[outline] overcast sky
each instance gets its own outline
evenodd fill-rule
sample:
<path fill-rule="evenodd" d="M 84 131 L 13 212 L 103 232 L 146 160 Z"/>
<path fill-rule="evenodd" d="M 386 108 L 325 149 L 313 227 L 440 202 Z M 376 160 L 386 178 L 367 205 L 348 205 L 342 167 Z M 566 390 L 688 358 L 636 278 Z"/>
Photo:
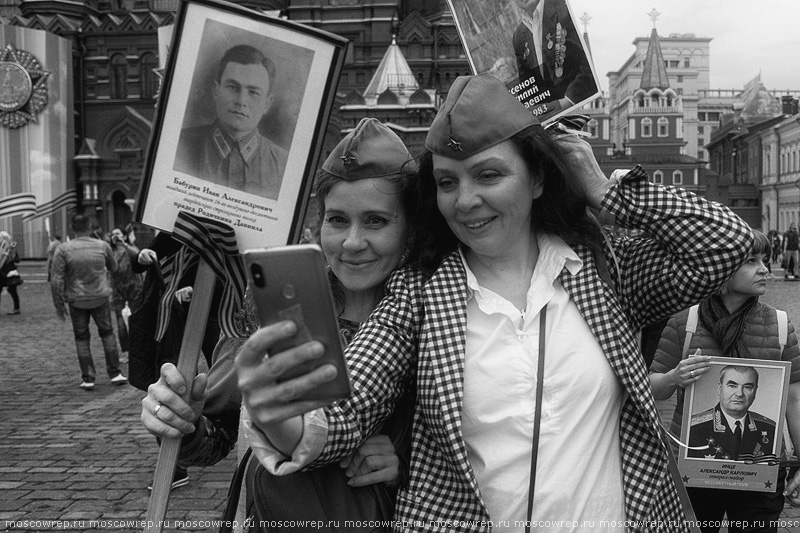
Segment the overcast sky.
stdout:
<path fill-rule="evenodd" d="M 618 70 L 634 51 L 633 40 L 637 37 L 649 37 L 653 25 L 647 14 L 654 8 L 660 13 L 656 26 L 659 36 L 667 36 L 672 33 L 694 33 L 697 37 L 710 37 L 710 83 L 712 89 L 741 89 L 743 85 L 761 72 L 762 81 L 768 89 L 800 89 L 800 0 L 568 0 L 577 20 L 586 12 L 591 18 L 588 27 L 589 41 L 601 87 L 607 91 L 608 85 L 607 72 Z M 583 31 L 583 24 L 578 22 L 579 30 Z"/>

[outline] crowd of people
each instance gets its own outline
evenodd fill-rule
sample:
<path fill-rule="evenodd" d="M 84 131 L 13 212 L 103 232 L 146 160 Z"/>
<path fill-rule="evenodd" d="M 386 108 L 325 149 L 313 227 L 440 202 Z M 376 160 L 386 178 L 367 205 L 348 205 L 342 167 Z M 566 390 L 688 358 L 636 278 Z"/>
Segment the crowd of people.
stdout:
<path fill-rule="evenodd" d="M 327 261 L 352 390 L 351 396 L 333 402 L 307 399 L 304 394 L 335 378 L 336 367 L 325 364 L 297 375 L 296 368 L 324 354 L 323 344 L 313 340 L 282 351 L 275 348 L 298 331 L 292 320 L 260 328 L 248 294 L 238 318 L 241 336 L 224 336 L 217 324 L 204 348 L 210 369 L 188 383 L 172 363 L 165 364 L 142 401 L 142 424 L 156 437 L 182 439 L 173 488 L 188 484 L 188 467 L 215 464 L 238 446 L 244 490 L 241 507 L 255 529 L 271 520 L 346 520 L 356 512 L 349 502 L 370 502 L 367 516 L 394 520 L 403 531 L 431 531 L 430 523 L 469 522 L 473 531 L 524 531 L 526 523 L 577 523 L 570 531 L 644 531 L 628 524 L 670 523 L 670 531 L 691 531 L 682 480 L 670 472 L 671 453 L 683 453 L 663 429 L 655 401 L 678 396 L 670 433 L 680 441 L 685 391 L 713 369 L 711 357 L 790 362 L 786 422 L 791 443 L 800 445 L 800 350 L 792 321 L 762 301 L 770 265 L 781 256 L 797 269 L 798 239 L 795 223 L 784 236 L 756 232 L 726 207 L 677 188 L 655 185 L 640 166 L 606 178 L 585 141 L 572 134 L 547 132 L 493 76 L 485 75 L 457 77 L 430 128 L 423 153 L 413 156 L 394 133 L 375 119 L 364 119 L 336 147 L 318 170 L 316 194 L 318 225 L 303 238 L 319 243 Z M 111 319 L 113 308 L 123 355 L 128 350 L 122 310 L 139 298 L 141 268 L 175 251 L 138 249 L 115 229 L 109 243 L 90 237 L 89 219 L 77 214 L 71 222 L 75 238 L 55 246 L 50 271 L 53 298 L 59 317 L 71 316 L 84 390 L 93 389 L 96 375 L 89 347 L 89 316 L 94 319 L 105 350 L 106 370 L 112 383 L 125 383 Z M 690 420 L 714 460 L 739 461 L 776 441 L 775 421 L 751 410 L 761 376 L 752 364 L 732 362 L 718 372 L 719 404 Z M 765 492 L 688 487 L 688 498 L 704 532 L 719 530 L 711 524 L 722 517 L 765 526 L 746 531 L 771 531 L 785 503 L 800 507 L 800 474 L 781 466 L 774 490 Z M 641 356 L 640 330 L 660 321 L 666 322 L 652 357 Z M 191 282 L 187 286 L 178 298 L 191 300 Z M 608 224 L 626 231 L 604 232 Z"/>

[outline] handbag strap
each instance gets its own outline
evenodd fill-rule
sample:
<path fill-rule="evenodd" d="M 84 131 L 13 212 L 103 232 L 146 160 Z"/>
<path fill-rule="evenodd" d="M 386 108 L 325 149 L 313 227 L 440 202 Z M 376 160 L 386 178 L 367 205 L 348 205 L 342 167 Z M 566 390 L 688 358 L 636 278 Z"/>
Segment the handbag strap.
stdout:
<path fill-rule="evenodd" d="M 670 473 L 684 511 L 689 529 L 691 533 L 700 533 L 700 529 L 697 525 L 698 521 L 689 497 L 688 492 L 683 481 L 675 458 L 668 441 L 664 439 Z M 662 432 L 667 432 L 662 427 Z"/>
<path fill-rule="evenodd" d="M 526 520 L 525 532 L 530 533 L 530 525 L 533 506 L 535 483 L 541 417 L 542 405 L 545 350 L 546 304 L 540 313 L 539 345 L 536 397 L 536 407 L 533 432 L 531 458 L 531 470 L 529 480 L 528 506 Z"/>
<path fill-rule="evenodd" d="M 243 482 L 252 452 L 252 448 L 248 447 L 241 460 L 238 465 L 230 484 L 225 508 L 219 530 L 219 533 L 232 533 Z"/>

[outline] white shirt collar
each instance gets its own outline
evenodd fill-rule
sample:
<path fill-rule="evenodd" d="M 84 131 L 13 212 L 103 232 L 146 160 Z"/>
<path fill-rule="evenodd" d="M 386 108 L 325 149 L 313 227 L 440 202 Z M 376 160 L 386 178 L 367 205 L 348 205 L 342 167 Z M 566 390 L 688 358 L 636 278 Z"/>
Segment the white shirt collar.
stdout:
<path fill-rule="evenodd" d="M 744 432 L 745 428 L 745 424 L 746 414 L 740 418 L 735 418 L 729 415 L 723 410 L 720 407 L 720 410 L 727 421 L 730 429 L 733 432 L 735 429 L 735 423 L 739 420 L 742 432 Z"/>
<path fill-rule="evenodd" d="M 531 295 L 535 287 L 539 289 L 546 287 L 552 288 L 553 283 L 565 268 L 573 275 L 577 274 L 584 264 L 575 251 L 558 236 L 537 232 L 537 241 L 539 249 L 539 256 L 531 280 L 531 286 L 528 293 L 528 305 L 531 305 Z M 466 272 L 469 295 L 468 299 L 476 296 L 485 298 L 489 297 L 489 291 L 481 287 L 475 275 L 471 270 L 466 260 L 463 250 L 459 246 L 459 255 Z"/>

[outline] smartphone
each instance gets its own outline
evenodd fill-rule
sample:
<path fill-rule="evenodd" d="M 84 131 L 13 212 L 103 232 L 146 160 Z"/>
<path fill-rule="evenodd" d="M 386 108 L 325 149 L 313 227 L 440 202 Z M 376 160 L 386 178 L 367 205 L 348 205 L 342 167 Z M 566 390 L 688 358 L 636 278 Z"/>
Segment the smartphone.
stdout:
<path fill-rule="evenodd" d="M 276 353 L 312 340 L 320 341 L 325 346 L 325 354 L 316 360 L 299 366 L 281 377 L 283 381 L 305 374 L 324 364 L 332 364 L 338 368 L 337 378 L 307 393 L 301 399 L 332 400 L 350 396 L 352 390 L 344 358 L 335 305 L 328 277 L 326 262 L 320 246 L 313 244 L 303 244 L 246 250 L 243 255 L 252 293 L 260 324 L 264 326 L 288 319 L 296 323 L 298 330 L 294 336 L 273 346 Z"/>

